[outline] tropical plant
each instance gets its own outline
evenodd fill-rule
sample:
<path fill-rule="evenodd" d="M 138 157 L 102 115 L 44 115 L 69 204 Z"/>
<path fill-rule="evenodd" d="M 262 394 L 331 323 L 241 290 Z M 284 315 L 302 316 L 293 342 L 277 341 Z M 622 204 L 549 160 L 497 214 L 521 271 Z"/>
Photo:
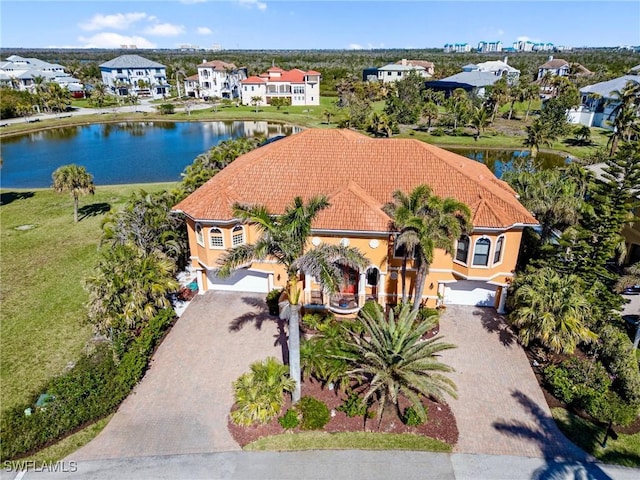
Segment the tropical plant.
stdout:
<path fill-rule="evenodd" d="M 263 361 L 254 362 L 250 366 L 250 371 L 242 375 L 233 383 L 235 407 L 231 414 L 232 421 L 238 425 L 247 426 L 256 423 L 264 424 L 268 422 L 279 414 L 284 404 L 284 392 L 291 392 L 295 386 L 293 379 L 288 377 L 288 369 L 273 357 L 269 357 Z"/>
<path fill-rule="evenodd" d="M 305 205 L 301 197 L 296 197 L 282 214 L 271 214 L 265 206 L 252 206 L 235 203 L 233 207 L 234 217 L 256 226 L 259 236 L 254 244 L 246 244 L 235 247 L 220 257 L 217 275 L 223 278 L 229 276 L 234 270 L 254 261 L 270 258 L 285 267 L 288 276 L 286 290 L 287 304 L 280 316 L 289 317 L 289 361 L 291 376 L 296 385 L 292 397 L 295 404 L 300 398 L 300 384 L 301 380 L 300 363 L 299 324 L 300 307 L 299 270 L 317 279 L 324 290 L 331 292 L 336 291 L 343 281 L 341 266 L 356 269 L 365 268 L 368 262 L 365 256 L 356 248 L 325 244 L 313 249 L 306 251 L 307 242 L 311 232 L 311 226 L 318 213 L 330 205 L 325 196 L 312 197 Z"/>
<path fill-rule="evenodd" d="M 296 409 L 301 417 L 300 428 L 303 430 L 318 430 L 323 428 L 330 420 L 330 413 L 327 405 L 323 402 L 313 397 L 305 396 L 296 404 Z"/>
<path fill-rule="evenodd" d="M 529 114 L 531 110 L 531 104 L 533 100 L 539 98 L 540 92 L 540 87 L 535 83 L 531 83 L 522 89 L 522 101 L 527 101 L 527 107 L 524 121 L 526 122 L 528 120 Z"/>
<path fill-rule="evenodd" d="M 483 106 L 480 106 L 475 108 L 472 115 L 470 120 L 470 124 L 476 129 L 476 133 L 473 138 L 477 141 L 483 131 L 490 123 L 489 114 Z"/>
<path fill-rule="evenodd" d="M 596 339 L 597 335 L 586 326 L 591 313 L 591 306 L 584 293 L 583 281 L 576 275 L 560 275 L 552 268 L 546 267 L 523 275 L 514 286 L 514 310 L 510 316 L 511 323 L 518 328 L 518 336 L 523 345 L 527 346 L 531 343 L 537 342 L 554 352 L 573 353 L 577 345 L 582 342 L 589 343 Z"/>
<path fill-rule="evenodd" d="M 447 111 L 453 119 L 454 126 L 454 130 L 458 128 L 458 124 L 464 124 L 471 112 L 472 104 L 465 90 L 461 88 L 457 88 L 453 92 L 451 96 L 445 100 L 444 104 Z"/>
<path fill-rule="evenodd" d="M 425 103 L 423 107 L 421 112 L 421 116 L 427 118 L 427 131 L 430 131 L 432 124 L 432 122 L 438 118 L 439 112 L 438 106 L 434 102 L 430 101 Z"/>
<path fill-rule="evenodd" d="M 383 209 L 392 219 L 394 230 L 398 232 L 395 243 L 396 248 L 400 247 L 404 248 L 402 272 L 402 288 L 403 292 L 402 301 L 406 303 L 406 265 L 410 252 L 414 254 L 415 267 L 417 271 L 416 276 L 413 310 L 417 311 L 420 306 L 425 283 L 434 254 L 436 248 L 443 249 L 447 254 L 453 255 L 455 241 L 463 234 L 471 230 L 470 218 L 471 214 L 469 207 L 451 197 L 443 199 L 433 194 L 429 186 L 425 185 L 419 185 L 408 195 L 401 191 L 394 192 L 393 197 L 394 201 L 385 205 Z"/>
<path fill-rule="evenodd" d="M 489 106 L 489 110 L 491 111 L 491 122 L 495 122 L 495 117 L 501 106 L 507 102 L 510 96 L 509 93 L 509 86 L 506 78 L 501 78 L 488 88 L 487 86 L 487 102 Z"/>
<path fill-rule="evenodd" d="M 117 244 L 103 252 L 93 275 L 85 281 L 85 288 L 89 291 L 88 316 L 98 331 L 113 338 L 122 333 L 126 336 L 135 336 L 140 328 L 161 310 L 172 306 L 168 296 L 178 290 L 180 284 L 174 279 L 175 264 L 162 253 L 156 250 L 146 253 L 131 244 Z"/>
<path fill-rule="evenodd" d="M 391 308 L 386 319 L 381 307 L 377 306 L 374 314 L 367 312 L 361 312 L 360 317 L 364 330 L 364 335 L 349 332 L 348 346 L 353 353 L 345 358 L 351 368 L 348 373 L 360 381 L 363 387 L 363 399 L 365 403 L 374 397 L 378 400 L 378 418 L 381 423 L 385 407 L 390 403 L 398 409 L 398 400 L 401 395 L 410 401 L 411 405 L 422 419 L 426 419 L 426 413 L 422 400 L 427 397 L 443 403 L 445 394 L 457 399 L 456 387 L 453 381 L 441 372 L 453 372 L 451 367 L 439 361 L 439 352 L 456 347 L 452 344 L 444 343 L 437 337 L 424 341 L 420 339 L 432 325 L 428 322 L 416 323 L 417 311 L 412 311 L 406 303 L 400 307 L 397 313 Z"/>
<path fill-rule="evenodd" d="M 391 137 L 392 133 L 392 127 L 390 122 L 388 118 L 385 114 L 374 112 L 371 117 L 369 124 L 367 127 L 367 131 L 372 134 L 376 137 Z"/>
<path fill-rule="evenodd" d="M 253 105 L 255 108 L 255 110 L 256 114 L 259 110 L 259 107 L 262 102 L 262 97 L 260 96 L 252 96 L 250 100 L 252 106 Z"/>
<path fill-rule="evenodd" d="M 80 166 L 73 164 L 61 166 L 52 173 L 53 183 L 52 188 L 57 192 L 70 192 L 73 198 L 74 204 L 74 221 L 78 223 L 78 204 L 80 195 L 94 194 L 95 190 L 95 186 L 93 182 L 93 176 L 86 171 L 85 167 Z"/>
<path fill-rule="evenodd" d="M 621 138 L 629 140 L 632 134 L 638 132 L 639 125 L 638 116 L 640 112 L 640 82 L 629 80 L 623 89 L 610 92 L 609 98 L 606 103 L 615 105 L 608 117 L 609 120 L 613 119 L 612 123 L 614 130 L 610 139 L 611 150 L 609 155 L 614 155 L 617 149 L 618 143 Z"/>
<path fill-rule="evenodd" d="M 541 146 L 551 144 L 552 140 L 550 136 L 549 130 L 545 124 L 538 118 L 530 125 L 526 126 L 527 138 L 524 140 L 523 145 L 531 149 L 531 157 L 536 157 Z"/>

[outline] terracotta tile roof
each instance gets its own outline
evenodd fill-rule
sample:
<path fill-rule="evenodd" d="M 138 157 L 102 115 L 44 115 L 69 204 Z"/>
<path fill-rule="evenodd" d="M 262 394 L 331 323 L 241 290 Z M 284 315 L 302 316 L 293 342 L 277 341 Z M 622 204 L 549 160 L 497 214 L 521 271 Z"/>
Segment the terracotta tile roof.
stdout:
<path fill-rule="evenodd" d="M 259 76 L 251 76 L 241 82 L 243 84 L 261 84 L 266 83 L 267 79 L 258 77 Z"/>
<path fill-rule="evenodd" d="M 397 190 L 408 192 L 420 184 L 428 184 L 438 196 L 455 198 L 467 204 L 472 210 L 474 227 L 506 228 L 515 224 L 537 224 L 536 220 L 518 201 L 513 190 L 504 182 L 498 180 L 485 165 L 454 153 L 414 139 L 374 139 L 347 129 L 309 129 L 263 146 L 238 158 L 174 208 L 197 220 L 232 220 L 231 204 L 235 201 L 252 204 L 262 204 L 275 213 L 281 213 L 296 195 L 305 199 L 322 194 L 329 196 L 331 206 L 317 218 L 313 228 L 333 230 L 370 231 L 387 231 L 388 219 L 381 209 L 384 204 L 392 200 L 392 193 Z"/>
<path fill-rule="evenodd" d="M 541 65 L 539 68 L 550 69 L 555 69 L 560 68 L 564 66 L 568 66 L 569 64 L 570 63 L 563 59 L 552 59 Z"/>
<path fill-rule="evenodd" d="M 434 63 L 429 61 L 417 60 L 406 60 L 406 65 L 419 66 L 421 66 L 425 68 L 425 69 L 429 69 L 434 67 Z M 394 63 L 397 65 L 399 65 L 403 64 L 403 60 L 400 60 Z"/>
<path fill-rule="evenodd" d="M 196 74 L 193 75 L 185 78 L 185 80 L 192 81 L 197 81 L 199 80 L 199 76 Z"/>
<path fill-rule="evenodd" d="M 197 68 L 213 68 L 213 70 L 225 71 L 225 69 L 236 70 L 237 68 L 235 64 L 222 61 L 218 60 L 212 60 L 214 61 L 205 62 L 198 65 L 197 64 Z"/>
<path fill-rule="evenodd" d="M 271 82 L 304 83 L 304 77 L 308 75 L 321 75 L 320 73 L 312 70 L 306 71 L 298 69 L 294 69 L 287 71 L 277 67 L 270 67 L 267 72 L 256 76 L 252 76 L 241 82 L 243 84 L 260 83 Z M 279 76 L 274 77 L 270 75 L 272 73 L 279 73 Z"/>

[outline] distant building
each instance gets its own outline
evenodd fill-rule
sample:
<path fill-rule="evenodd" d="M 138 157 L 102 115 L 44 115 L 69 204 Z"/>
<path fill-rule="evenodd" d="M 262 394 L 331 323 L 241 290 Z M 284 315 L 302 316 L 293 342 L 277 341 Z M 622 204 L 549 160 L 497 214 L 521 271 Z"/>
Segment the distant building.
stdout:
<path fill-rule="evenodd" d="M 141 96 L 151 96 L 155 98 L 160 98 L 169 93 L 170 86 L 167 81 L 165 65 L 152 61 L 138 55 L 122 55 L 100 65 L 103 83 L 108 86 L 113 94 L 120 96 L 134 95 Z"/>
<path fill-rule="evenodd" d="M 520 40 L 513 43 L 513 47 L 516 51 L 523 52 L 533 52 L 534 42 Z"/>
<path fill-rule="evenodd" d="M 551 52 L 555 50 L 555 47 L 553 43 L 535 43 L 533 46 L 533 51 L 538 52 Z"/>
<path fill-rule="evenodd" d="M 493 52 L 500 52 L 504 49 L 501 41 L 491 42 L 481 41 L 478 45 L 478 52 L 484 53 Z"/>
<path fill-rule="evenodd" d="M 241 82 L 247 78 L 247 67 L 238 67 L 234 64 L 216 60 L 212 61 L 205 61 L 197 66 L 197 75 L 186 78 L 184 83 L 186 94 L 193 97 L 206 99 L 218 97 L 219 98 L 239 98 L 241 95 Z"/>
<path fill-rule="evenodd" d="M 471 50 L 471 46 L 467 43 L 457 43 L 453 44 L 445 44 L 444 47 L 443 51 L 446 53 L 461 53 L 470 52 Z"/>
<path fill-rule="evenodd" d="M 563 59 L 555 59 L 553 56 L 549 56 L 548 61 L 541 65 L 538 70 L 536 81 L 541 81 L 544 77 L 549 75 L 560 76 L 569 76 L 570 73 L 581 76 L 591 75 L 593 73 L 579 64 L 573 64 L 573 66 L 567 61 Z M 544 86 L 542 90 L 552 88 L 549 86 Z M 573 67 L 574 72 L 570 72 Z"/>
<path fill-rule="evenodd" d="M 241 96 L 243 104 L 248 105 L 254 103 L 254 98 L 259 97 L 261 105 L 271 105 L 272 100 L 278 98 L 290 99 L 291 105 L 320 105 L 320 87 L 321 73 L 312 70 L 306 71 L 295 69 L 289 71 L 273 66 L 265 73 L 247 78 L 241 82 L 242 87 Z"/>
<path fill-rule="evenodd" d="M 491 72 L 482 72 L 476 69 L 474 70 L 467 70 L 439 80 L 431 80 L 426 82 L 426 87 L 437 91 L 443 91 L 448 98 L 454 90 L 461 88 L 467 92 L 482 98 L 486 92 L 486 88 L 496 83 L 501 77 L 497 76 Z"/>
<path fill-rule="evenodd" d="M 494 75 L 498 77 L 505 77 L 510 85 L 517 83 L 519 81 L 520 71 L 508 65 L 508 57 L 505 56 L 503 60 L 497 60 L 484 62 L 476 64 L 469 64 L 462 67 L 463 72 L 470 72 L 475 71 L 492 73 Z"/>
<path fill-rule="evenodd" d="M 0 62 L 0 85 L 19 90 L 33 91 L 37 83 L 41 80 L 45 83 L 54 82 L 69 90 L 74 97 L 84 97 L 84 87 L 80 80 L 65 72 L 63 66 L 55 63 L 51 63 L 34 58 L 27 58 L 16 55 L 11 55 L 4 61 Z"/>
<path fill-rule="evenodd" d="M 222 49 L 222 48 L 221 44 L 213 44 L 210 48 L 209 50 L 216 52 L 217 51 L 221 51 Z"/>

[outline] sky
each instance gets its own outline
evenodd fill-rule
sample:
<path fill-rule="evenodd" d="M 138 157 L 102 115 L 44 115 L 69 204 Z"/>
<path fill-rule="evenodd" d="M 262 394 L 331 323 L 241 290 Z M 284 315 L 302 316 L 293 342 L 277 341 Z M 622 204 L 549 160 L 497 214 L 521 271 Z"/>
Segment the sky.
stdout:
<path fill-rule="evenodd" d="M 139 48 L 179 48 L 182 44 L 205 48 L 219 45 L 224 49 L 359 49 L 396 48 L 440 48 L 446 43 L 468 43 L 475 48 L 479 41 L 500 41 L 507 47 L 518 39 L 576 47 L 640 45 L 640 0 L 580 0 L 566 1 L 544 0 L 531 1 L 383 0 L 294 0 L 119 0 L 103 1 L 81 0 L 0 0 L 0 45 L 4 48 L 118 48 L 122 45 L 135 45 Z"/>

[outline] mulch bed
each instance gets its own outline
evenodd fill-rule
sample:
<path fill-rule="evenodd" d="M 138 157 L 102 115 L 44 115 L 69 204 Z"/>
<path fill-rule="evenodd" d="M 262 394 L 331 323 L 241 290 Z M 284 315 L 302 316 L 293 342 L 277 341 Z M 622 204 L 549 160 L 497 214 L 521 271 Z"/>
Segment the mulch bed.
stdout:
<path fill-rule="evenodd" d="M 388 406 L 385 410 L 380 428 L 378 431 L 378 418 L 368 419 L 365 426 L 363 417 L 350 418 L 344 413 L 336 410 L 347 396 L 339 391 L 326 389 L 319 382 L 311 380 L 302 383 L 301 396 L 311 396 L 324 402 L 335 414 L 323 430 L 330 433 L 341 432 L 367 431 L 391 433 L 412 433 L 437 439 L 454 446 L 458 439 L 458 431 L 455 418 L 449 406 L 428 400 L 424 401 L 428 414 L 428 421 L 423 425 L 415 427 L 404 425 L 398 417 L 394 406 Z M 241 447 L 263 437 L 285 433 L 276 418 L 265 425 L 256 425 L 248 427 L 242 427 L 234 424 L 229 420 L 228 427 L 231 434 Z M 410 403 L 405 399 L 400 399 L 401 412 Z M 282 410 L 281 415 L 292 405 L 288 399 Z M 376 411 L 378 405 L 374 404 L 370 409 Z M 295 433 L 300 429 L 293 429 Z"/>

